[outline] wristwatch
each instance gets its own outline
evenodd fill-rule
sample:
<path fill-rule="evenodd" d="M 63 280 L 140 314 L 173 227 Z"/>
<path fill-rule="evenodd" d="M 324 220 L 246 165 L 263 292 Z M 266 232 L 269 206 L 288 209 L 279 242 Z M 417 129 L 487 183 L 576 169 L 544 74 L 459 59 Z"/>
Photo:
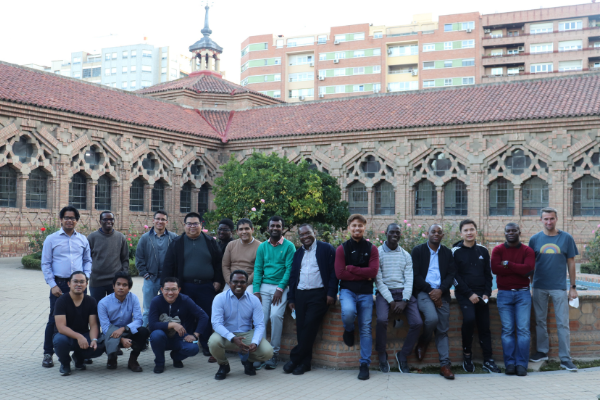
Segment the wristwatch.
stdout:
<path fill-rule="evenodd" d="M 124 331 L 126 333 L 130 333 L 131 331 L 129 326 L 125 326 Z"/>
<path fill-rule="evenodd" d="M 92 339 L 90 340 L 92 341 L 98 341 L 98 339 L 96 338 Z"/>
<path fill-rule="evenodd" d="M 401 300 L 407 303 L 409 302 L 409 299 L 403 299 Z"/>
<path fill-rule="evenodd" d="M 508 261 L 502 261 L 502 265 L 505 266 L 507 266 L 508 265 Z"/>
<path fill-rule="evenodd" d="M 577 285 L 571 285 L 572 290 L 573 289 L 576 289 Z"/>

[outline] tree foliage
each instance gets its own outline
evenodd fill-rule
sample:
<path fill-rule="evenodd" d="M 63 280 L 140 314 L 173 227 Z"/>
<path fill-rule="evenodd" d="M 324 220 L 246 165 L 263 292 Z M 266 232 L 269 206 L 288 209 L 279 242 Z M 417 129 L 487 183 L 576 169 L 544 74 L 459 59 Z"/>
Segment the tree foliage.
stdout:
<path fill-rule="evenodd" d="M 310 169 L 306 161 L 296 164 L 274 153 L 267 155 L 260 153 L 254 153 L 242 164 L 232 156 L 228 163 L 222 166 L 223 176 L 216 179 L 213 187 L 216 210 L 205 214 L 205 219 L 211 223 L 225 216 L 235 221 L 240 218 L 252 216 L 253 221 L 261 230 L 265 230 L 270 216 L 279 215 L 284 218 L 288 229 L 301 223 L 318 223 L 330 225 L 336 228 L 345 227 L 349 215 L 347 202 L 341 200 L 341 190 L 336 179 L 322 172 Z"/>

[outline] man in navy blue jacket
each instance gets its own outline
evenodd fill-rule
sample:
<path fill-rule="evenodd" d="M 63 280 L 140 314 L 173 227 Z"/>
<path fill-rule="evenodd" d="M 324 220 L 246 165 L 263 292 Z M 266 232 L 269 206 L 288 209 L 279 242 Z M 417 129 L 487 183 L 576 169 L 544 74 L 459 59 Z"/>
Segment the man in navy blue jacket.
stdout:
<path fill-rule="evenodd" d="M 163 373 L 165 363 L 165 351 L 170 349 L 174 368 L 183 368 L 182 360 L 198 354 L 200 348 L 197 344 L 200 334 L 210 322 L 207 314 L 188 296 L 180 293 L 179 279 L 171 277 L 164 279 L 161 285 L 161 295 L 155 297 L 151 303 L 149 317 L 150 341 L 155 357 L 154 373 Z"/>
<path fill-rule="evenodd" d="M 335 259 L 335 249 L 330 244 L 316 240 L 313 228 L 310 224 L 304 224 L 299 227 L 298 233 L 303 246 L 296 251 L 293 260 L 289 284 L 288 305 L 291 310 L 295 310 L 296 315 L 297 335 L 298 344 L 293 348 L 290 354 L 290 360 L 283 368 L 285 373 L 292 373 L 297 376 L 311 370 L 312 350 L 320 324 L 329 306 L 335 304 L 338 285 L 334 267 Z"/>

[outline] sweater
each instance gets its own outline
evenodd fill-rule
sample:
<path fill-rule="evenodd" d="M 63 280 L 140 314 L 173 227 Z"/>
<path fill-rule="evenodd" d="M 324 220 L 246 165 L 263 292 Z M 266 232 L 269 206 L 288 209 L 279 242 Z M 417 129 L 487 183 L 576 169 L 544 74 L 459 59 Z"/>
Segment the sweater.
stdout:
<path fill-rule="evenodd" d="M 241 239 L 238 239 L 233 241 L 229 242 L 225 250 L 222 263 L 223 276 L 226 283 L 229 284 L 231 273 L 236 270 L 244 270 L 248 275 L 248 285 L 253 283 L 255 261 L 258 248 L 260 246 L 261 242 L 255 239 L 249 244 L 244 244 Z"/>
<path fill-rule="evenodd" d="M 506 243 L 495 246 L 492 252 L 491 263 L 492 272 L 497 275 L 497 286 L 499 290 L 507 290 L 528 288 L 530 284 L 529 276 L 533 273 L 535 266 L 535 252 L 528 246 L 521 244 L 517 247 L 510 247 Z M 506 268 L 501 262 L 508 261 Z"/>
<path fill-rule="evenodd" d="M 296 249 L 294 245 L 291 241 L 284 239 L 283 244 L 274 247 L 268 240 L 260 244 L 257 250 L 254 271 L 253 293 L 260 292 L 260 287 L 262 283 L 277 285 L 281 289 L 285 290 L 289 283 L 290 276 L 293 258 Z"/>
<path fill-rule="evenodd" d="M 486 247 L 476 244 L 471 247 L 465 246 L 463 240 L 454 244 L 452 251 L 456 267 L 456 271 L 454 283 L 456 296 L 463 296 L 468 298 L 475 294 L 479 296 L 491 296 L 493 278 L 491 273 L 489 252 Z"/>
<path fill-rule="evenodd" d="M 164 314 L 172 318 L 179 317 L 181 321 L 181 325 L 186 329 L 187 334 L 198 333 L 203 333 L 210 322 L 207 313 L 201 308 L 188 296 L 180 293 L 174 303 L 170 304 L 166 301 L 162 294 L 154 297 L 151 303 L 149 313 L 149 322 L 148 327 L 150 331 L 161 330 L 168 334 L 168 322 L 161 322 L 160 317 Z"/>
<path fill-rule="evenodd" d="M 95 287 L 112 285 L 115 274 L 120 271 L 128 272 L 129 266 L 129 247 L 125 235 L 113 229 L 111 233 L 107 234 L 100 230 L 93 232 L 87 237 L 90 247 L 92 262 L 92 266 L 89 287 Z"/>
<path fill-rule="evenodd" d="M 327 296 L 335 298 L 337 294 L 338 286 L 339 282 L 335 274 L 335 257 L 336 251 L 333 246 L 328 243 L 316 241 L 316 259 L 320 274 L 324 287 L 327 291 Z M 302 245 L 296 252 L 293 259 L 292 269 L 289 284 L 288 303 L 295 303 L 296 292 L 300 279 L 300 273 L 302 265 L 302 261 L 306 251 Z"/>
<path fill-rule="evenodd" d="M 383 245 L 378 248 L 379 256 L 379 269 L 377 273 L 376 280 L 377 290 L 386 301 L 390 304 L 394 300 L 390 290 L 403 289 L 402 295 L 404 300 L 410 300 L 412 295 L 413 279 L 413 270 L 412 259 L 409 253 L 399 246 L 394 250 L 390 250 L 387 246 L 387 241 Z"/>
<path fill-rule="evenodd" d="M 358 266 L 350 265 L 346 265 L 345 253 L 343 245 L 339 245 L 336 251 L 335 266 L 336 277 L 341 280 L 340 285 L 340 289 L 347 289 L 357 294 L 373 294 L 373 283 L 377 275 L 379 268 L 379 254 L 376 247 L 372 245 L 371 251 L 367 267 L 362 268 Z"/>

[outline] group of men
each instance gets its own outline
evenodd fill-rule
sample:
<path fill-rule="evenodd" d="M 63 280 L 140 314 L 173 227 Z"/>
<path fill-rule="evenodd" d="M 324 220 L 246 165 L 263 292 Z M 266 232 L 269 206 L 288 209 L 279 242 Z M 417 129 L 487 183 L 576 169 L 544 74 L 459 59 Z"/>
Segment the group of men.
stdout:
<path fill-rule="evenodd" d="M 131 291 L 133 282 L 129 274 L 129 244 L 124 235 L 114 229 L 115 217 L 109 210 L 100 213 L 100 229 L 86 237 L 75 230 L 80 213 L 69 205 L 60 211 L 61 230 L 46 237 L 42 253 L 42 269 L 50 290 L 50 313 L 45 334 L 43 367 L 52 367 L 54 351 L 58 356 L 63 376 L 71 373 L 71 351 L 76 369 L 81 370 L 106 351 L 108 369 L 115 369 L 123 348 L 131 350 L 127 368 L 135 372 L 143 371 L 137 360 L 149 341 L 154 355 L 154 373 L 165 371 L 165 351 L 170 350 L 173 368 L 183 368 L 183 360 L 201 352 L 219 367 L 214 379 L 223 380 L 231 370 L 226 351 L 238 352 L 246 375 L 255 375 L 258 368 L 277 369 L 285 311 L 288 307 L 296 321 L 297 343 L 282 371 L 299 376 L 311 370 L 312 350 L 323 317 L 339 295 L 344 329 L 343 341 L 349 348 L 355 345 L 354 322 L 358 320 L 360 351 L 359 379 L 368 380 L 373 338 L 371 325 L 373 302 L 376 310 L 376 347 L 381 372 L 390 372 L 387 349 L 387 329 L 390 313 L 396 319 L 405 312 L 409 327 L 402 349 L 394 355 L 400 372 L 409 373 L 408 358 L 414 348 L 417 359 L 422 361 L 434 333 L 442 374 L 446 379 L 455 379 L 450 367 L 448 336 L 450 307 L 450 289 L 453 285 L 462 314 L 463 369 L 474 373 L 471 348 L 476 325 L 484 358 L 483 368 L 490 372 L 500 372 L 492 357 L 489 304 L 492 290 L 492 272 L 497 275 L 498 293 L 497 302 L 502 324 L 502 342 L 507 375 L 526 375 L 530 344 L 529 319 L 532 300 L 528 286 L 533 275 L 533 299 L 537 328 L 537 352 L 530 358 L 534 361 L 547 359 L 548 343 L 546 321 L 549 296 L 553 300 L 558 327 L 561 367 L 576 370 L 570 358 L 566 275 L 567 264 L 572 285 L 568 298 L 576 298 L 574 260 L 577 250 L 570 234 L 556 229 L 557 210 L 546 208 L 541 213 L 544 230 L 531 238 L 529 247 L 520 243 L 520 228 L 512 222 L 505 227 L 506 242 L 494 248 L 491 258 L 486 248 L 476 243 L 477 227 L 472 219 L 460 222 L 462 240 L 449 249 L 441 244 L 444 234 L 442 226 L 435 223 L 428 228 L 427 242 L 415 247 L 410 254 L 400 246 L 401 228 L 397 223 L 387 226 L 386 239 L 378 248 L 364 237 L 367 220 L 357 213 L 348 218 L 349 239 L 337 248 L 317 239 L 310 223 L 299 226 L 300 249 L 284 237 L 285 221 L 277 215 L 268 220 L 268 240 L 262 243 L 253 237 L 253 221 L 242 217 L 235 225 L 229 218 L 221 220 L 217 229 L 218 240 L 204 233 L 202 217 L 193 211 L 184 217 L 185 232 L 179 236 L 167 230 L 168 214 L 162 210 L 154 213 L 152 228 L 141 236 L 136 249 L 136 266 L 143 279 L 143 306 Z M 266 323 L 271 322 L 270 342 L 266 340 Z"/>

